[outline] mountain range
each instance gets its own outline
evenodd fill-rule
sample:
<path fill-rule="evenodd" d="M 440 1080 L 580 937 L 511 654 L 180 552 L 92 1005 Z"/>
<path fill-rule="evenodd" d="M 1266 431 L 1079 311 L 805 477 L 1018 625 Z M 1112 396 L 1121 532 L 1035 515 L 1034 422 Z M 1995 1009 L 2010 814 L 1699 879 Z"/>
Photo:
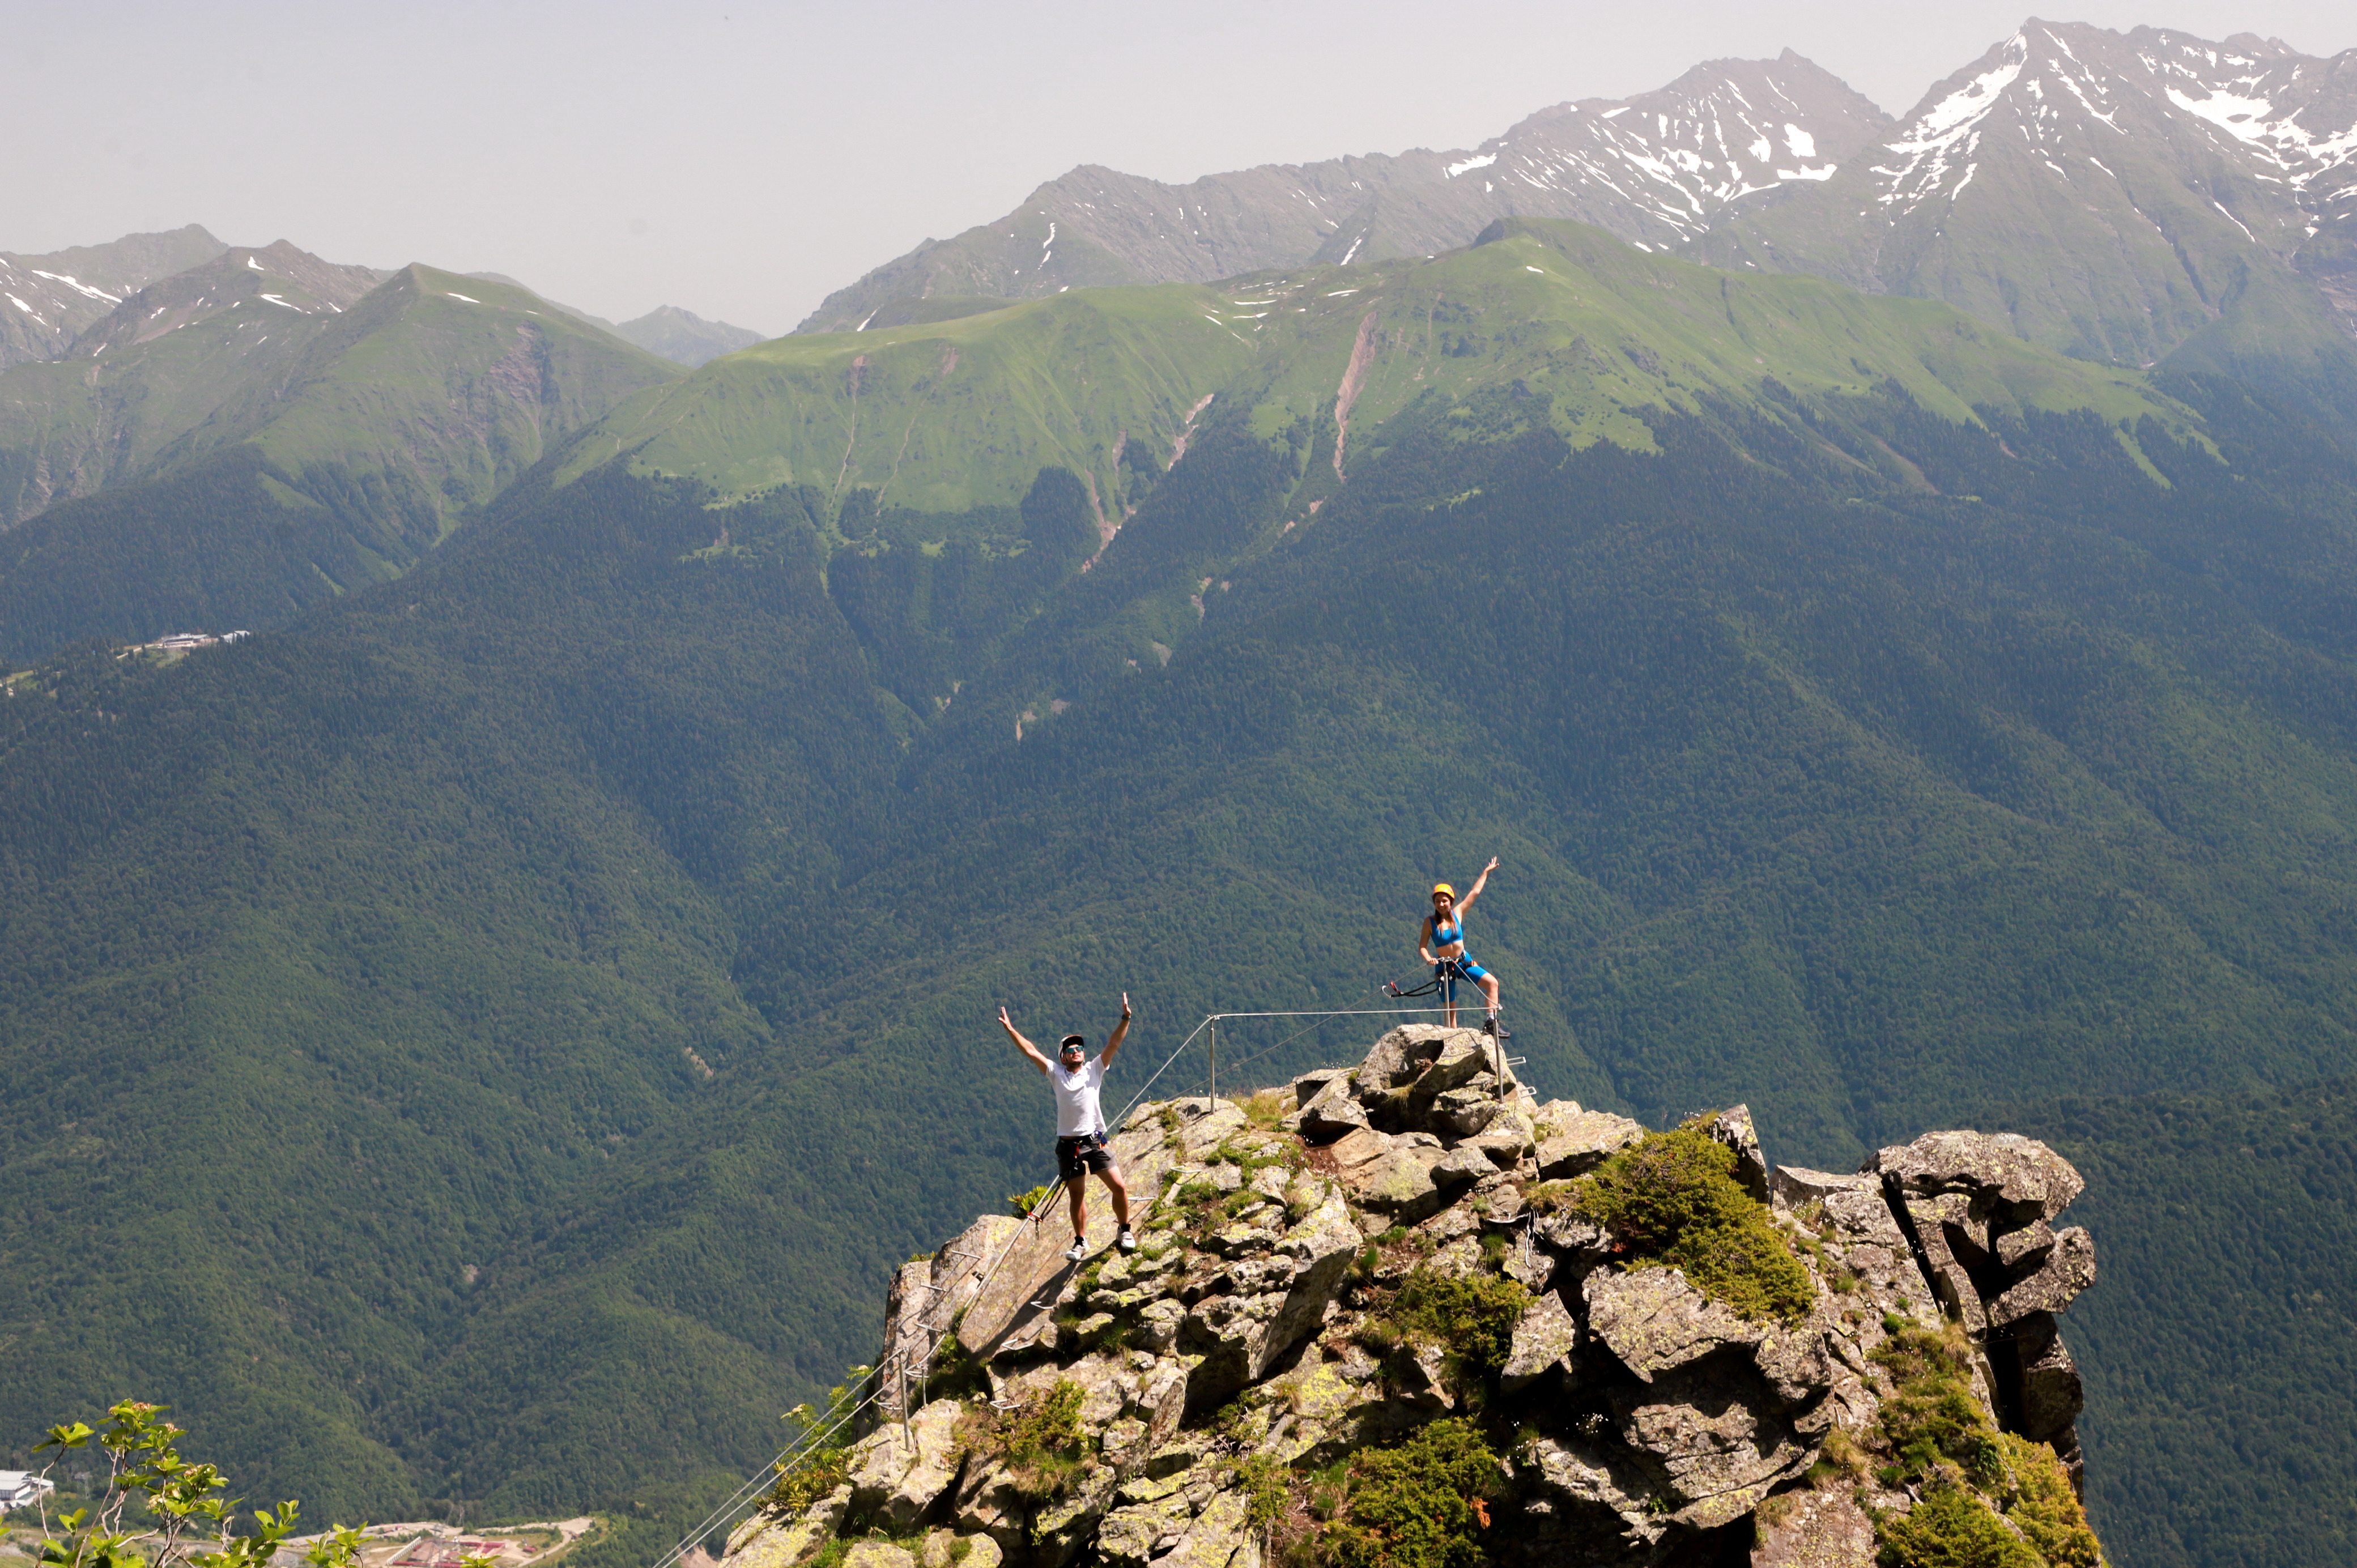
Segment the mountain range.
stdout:
<path fill-rule="evenodd" d="M 2272 388 L 2349 435 L 2357 401 L 2357 49 L 2327 60 L 2245 33 L 2219 43 L 2150 27 L 2127 31 L 2032 20 L 1896 120 L 1792 50 L 1774 61 L 1712 60 L 1652 94 L 1556 104 L 1476 148 L 1261 167 L 1174 187 L 1085 166 L 1043 186 L 1006 217 L 910 252 L 829 296 L 796 330 L 824 333 L 906 317 L 915 302 L 942 295 L 975 306 L 1091 285 L 1191 281 L 1320 263 L 1430 253 L 1465 244 L 1500 215 L 1577 218 L 1643 248 L 1684 247 L 1717 266 L 1814 273 L 1867 290 L 1939 299 L 2063 352 L 2112 363 L 2219 371 Z"/>
<path fill-rule="evenodd" d="M 128 235 L 113 242 L 39 254 L 0 252 L 0 371 L 16 363 L 53 359 L 64 351 L 81 329 L 107 316 L 125 295 L 155 281 L 216 258 L 227 248 L 198 225 L 167 232 Z"/>
<path fill-rule="evenodd" d="M 328 263 L 284 241 L 259 249 L 224 246 L 195 227 L 2 264 L 40 285 L 18 298 L 17 359 L 0 371 L 0 530 L 14 530 L 14 550 L 0 561 L 0 649 L 27 654 L 93 635 L 136 641 L 188 627 L 272 627 L 319 599 L 403 574 L 544 454 L 628 394 L 759 338 L 668 306 L 620 326 L 550 303 L 496 274 L 457 278 L 418 264 L 394 272 Z"/>
<path fill-rule="evenodd" d="M 1473 928 L 1533 1079 L 1654 1123 L 1742 1101 L 1788 1157 L 1832 1169 L 1923 1126 L 2023 1126 L 2088 1165 L 2110 1280 L 2085 1346 L 2089 1502 L 2123 1562 L 2339 1562 L 2347 1446 L 2245 1429 L 2274 1401 L 2326 1434 L 2352 1425 L 2346 1393 L 2302 1379 L 2341 1355 L 2315 1250 L 2339 1245 L 2351 1076 L 2357 1041 L 2357 460 L 2327 420 L 2339 323 L 2316 241 L 2257 224 L 2266 191 L 2185 219 L 2183 256 L 2070 246 L 2179 213 L 2198 157 L 2255 157 L 2217 100 L 2266 62 L 2266 147 L 2330 143 L 2324 64 L 2229 44 L 2136 100 L 2125 58 L 2036 23 L 1894 123 L 1802 60 L 1699 68 L 1669 92 L 1536 116 L 1482 149 L 1183 188 L 1225 246 L 1316 243 L 1219 276 L 1015 284 L 981 237 L 865 298 L 851 330 L 790 334 L 683 371 L 515 285 L 415 266 L 380 277 L 280 247 L 221 249 L 135 287 L 0 382 L 9 495 L 50 486 L 0 565 L 0 1072 L 34 1090 L 0 1098 L 0 1336 L 18 1349 L 0 1413 L 25 1431 L 135 1388 L 172 1402 L 248 1487 L 339 1518 L 606 1508 L 618 1522 L 583 1568 L 643 1563 L 776 1450 L 776 1413 L 873 1353 L 877 1282 L 1041 1170 L 1041 1090 L 992 1020 L 1097 1032 L 1122 991 L 1140 1004 L 1119 1087 L 1140 1086 L 1205 1014 L 1372 1008 L 1414 960 L 1420 889 L 1501 857 Z M 1366 1034 L 1312 1017 L 1222 1025 L 1220 1087 L 1281 1081 Z M 2066 212 L 2034 139 L 2086 130 L 2054 59 L 2097 59 L 2073 83 L 2140 153 L 2049 141 L 2061 180 L 2100 157 L 2135 200 Z M 1821 204 L 1875 190 L 1934 122 L 1963 129 L 1919 211 L 1841 231 Z M 1055 235 L 1119 259 L 1168 191 Z M 263 634 L 186 654 L 119 646 L 178 624 L 253 625 Z M 1157 1096 L 1208 1088 L 1200 1047 L 1168 1064 Z M 1581 213 L 1506 210 L 1541 188 Z M 2283 201 L 2328 201 L 2322 163 Z M 2199 284 L 2216 313 L 2161 307 Z"/>
<path fill-rule="evenodd" d="M 1345 264 L 1456 250 L 1501 216 L 1576 218 L 1645 248 L 1669 248 L 1702 231 L 1733 202 L 1787 183 L 1819 181 L 1888 129 L 1889 116 L 1829 73 L 1789 49 L 1776 61 L 1715 60 L 1696 67 L 1661 90 L 1625 100 L 1582 99 L 1539 111 L 1477 148 L 1347 157 L 1298 166 L 1268 166 L 1173 186 L 1087 165 L 1041 187 L 1011 214 L 946 241 L 931 241 L 830 295 L 796 331 L 847 331 L 931 296 L 1029 298 L 1076 286 L 1218 279 L 1320 263 Z"/>

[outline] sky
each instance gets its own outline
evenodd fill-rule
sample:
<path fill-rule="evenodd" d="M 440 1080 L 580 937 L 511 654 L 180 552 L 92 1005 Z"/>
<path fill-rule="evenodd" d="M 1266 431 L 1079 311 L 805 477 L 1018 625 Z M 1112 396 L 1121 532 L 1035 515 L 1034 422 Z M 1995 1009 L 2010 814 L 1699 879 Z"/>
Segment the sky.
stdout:
<path fill-rule="evenodd" d="M 767 333 L 786 332 L 827 294 L 930 237 L 946 237 L 1011 210 L 1039 184 L 1084 162 L 1174 181 L 1254 164 L 1474 145 L 1548 103 L 1654 89 L 1702 59 L 1798 49 L 1895 113 L 2019 26 L 2022 3 L 1746 0 L 1603 4 L 1510 0 L 1299 0 L 1296 3 L 864 0 L 859 4 L 504 4 L 58 0 L 9 17 L 5 157 L 0 159 L 0 250 L 37 252 L 194 222 L 239 245 L 285 239 L 335 262 L 506 272 L 556 300 L 620 321 L 666 303 Z M 2357 46 L 2357 7 L 2343 0 L 2104 0 L 2049 19 L 2171 27 L 2212 38 L 2247 30 L 2322 56 Z"/>

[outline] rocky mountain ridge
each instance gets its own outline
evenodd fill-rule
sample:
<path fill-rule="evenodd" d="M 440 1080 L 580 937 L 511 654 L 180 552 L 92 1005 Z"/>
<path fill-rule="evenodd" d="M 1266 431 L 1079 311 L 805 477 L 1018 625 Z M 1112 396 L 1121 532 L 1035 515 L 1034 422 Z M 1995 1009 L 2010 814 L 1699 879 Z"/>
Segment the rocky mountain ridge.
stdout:
<path fill-rule="evenodd" d="M 0 370 L 19 362 L 58 358 L 83 329 L 106 317 L 128 295 L 156 280 L 201 264 L 221 254 L 228 248 L 199 226 L 192 224 L 169 232 L 128 234 L 112 242 L 36 254 L 0 251 Z"/>
<path fill-rule="evenodd" d="M 1698 249 L 1717 264 L 1813 272 L 1871 290 L 1938 297 L 2081 357 L 2148 365 L 2177 349 L 2255 295 L 2278 312 L 2329 300 L 2347 332 L 2357 316 L 2357 49 L 2322 59 L 2244 33 L 2219 43 L 2163 28 L 2110 29 L 2035 20 L 1931 91 L 1878 146 L 1817 187 L 1717 225 Z M 2330 332 L 2330 311 L 2311 311 Z"/>
<path fill-rule="evenodd" d="M 1089 165 L 1043 186 L 1006 218 L 918 248 L 831 295 L 796 331 L 851 331 L 914 319 L 934 299 L 961 313 L 1092 285 L 1180 282 L 1440 252 L 1466 244 L 1498 219 L 1573 217 L 1646 249 L 1671 248 L 1726 268 L 1816 274 L 1866 291 L 1939 299 L 2032 341 L 2096 362 L 2233 376 L 2348 435 L 2357 383 L 2357 49 L 2326 59 L 2245 33 L 2217 42 L 2167 28 L 2110 29 L 2031 18 L 1896 120 L 1791 50 L 1774 61 L 1711 60 L 1652 94 L 1557 104 L 1473 149 L 1266 166 L 1172 186 Z"/>
<path fill-rule="evenodd" d="M 1910 1562 L 1964 1541 L 2002 1548 L 1981 1561 L 2094 1566 L 2100 1551 L 2076 1498 L 2081 1383 L 2054 1319 L 2095 1277 L 2087 1233 L 2054 1224 L 2083 1184 L 2047 1145 L 2014 1135 L 1945 1131 L 1878 1152 L 1855 1175 L 1770 1166 L 1741 1106 L 1656 1134 L 1622 1117 L 1534 1098 L 1481 1035 L 1420 1024 L 1392 1030 L 1356 1069 L 1318 1070 L 1244 1102 L 1188 1099 L 1140 1107 L 1114 1142 L 1140 1218 L 1135 1254 L 1115 1252 L 1101 1195 L 1092 1195 L 1092 1261 L 1063 1260 L 1060 1204 L 1040 1223 L 989 1215 L 893 1280 L 870 1431 L 844 1449 L 809 1452 L 729 1541 L 726 1568 L 1101 1563 L 1126 1568 L 1256 1568 L 1265 1562 L 1872 1564 L 1881 1550 Z M 1691 1243 L 1715 1206 L 1711 1244 L 1683 1252 L 1658 1227 L 1674 1207 Z"/>
<path fill-rule="evenodd" d="M 930 242 L 829 296 L 796 331 L 838 331 L 909 317 L 909 302 L 939 296 L 1010 300 L 1051 295 L 1068 287 L 1180 281 L 1205 283 L 1265 270 L 1427 255 L 1463 246 L 1498 218 L 1574 218 L 1649 248 L 1666 248 L 1696 234 L 1733 201 L 1787 182 L 1819 182 L 1889 125 L 1889 116 L 1829 72 L 1788 49 L 1776 60 L 1718 59 L 1698 65 L 1661 89 L 1625 99 L 1587 98 L 1543 109 L 1475 148 L 1342 157 L 1301 165 L 1266 165 L 1174 185 L 1086 165 L 1040 187 L 1012 214 L 945 241 Z"/>

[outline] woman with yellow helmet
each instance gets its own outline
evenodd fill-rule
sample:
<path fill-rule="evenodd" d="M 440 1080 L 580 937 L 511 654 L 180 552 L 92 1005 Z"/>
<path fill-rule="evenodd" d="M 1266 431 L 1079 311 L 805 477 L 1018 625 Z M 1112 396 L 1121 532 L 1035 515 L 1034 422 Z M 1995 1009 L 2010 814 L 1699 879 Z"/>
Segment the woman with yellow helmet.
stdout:
<path fill-rule="evenodd" d="M 1456 983 L 1460 978 L 1478 983 L 1486 997 L 1488 1015 L 1485 1031 L 1497 1037 L 1504 1037 L 1498 1023 L 1500 983 L 1497 977 L 1468 957 L 1463 934 L 1462 917 L 1484 889 L 1489 873 L 1498 868 L 1499 861 L 1494 855 L 1460 899 L 1450 883 L 1437 883 L 1432 891 L 1432 909 L 1421 925 L 1418 945 L 1419 956 L 1433 967 L 1446 992 L 1446 1025 L 1456 1026 Z"/>

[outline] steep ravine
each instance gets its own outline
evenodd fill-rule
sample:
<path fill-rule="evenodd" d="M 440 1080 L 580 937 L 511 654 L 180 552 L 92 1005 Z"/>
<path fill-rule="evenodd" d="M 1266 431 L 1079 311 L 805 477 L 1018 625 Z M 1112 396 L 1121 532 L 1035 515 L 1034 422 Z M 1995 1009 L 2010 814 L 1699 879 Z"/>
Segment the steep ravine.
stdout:
<path fill-rule="evenodd" d="M 1468 1568 L 1474 1563 L 1854 1565 L 1940 1562 L 2094 1568 L 2102 1557 L 2078 1501 L 2080 1383 L 2055 1318 L 2095 1277 L 2087 1233 L 2054 1225 L 2083 1183 L 2047 1145 L 2017 1135 L 1942 1131 L 1879 1152 L 1856 1175 L 1769 1167 L 1740 1106 L 1663 1133 L 1496 1079 L 1485 1037 L 1419 1024 L 1388 1033 L 1356 1069 L 1321 1070 L 1246 1102 L 1189 1099 L 1140 1107 L 1114 1142 L 1137 1208 L 1139 1251 L 1118 1253 L 1103 1195 L 1092 1194 L 1092 1258 L 1067 1263 L 1060 1204 L 1038 1224 L 990 1215 L 895 1278 L 866 1434 L 804 1462 L 730 1538 L 724 1568 L 1106 1565 L 1114 1568 L 1259 1568 L 1267 1561 L 1356 1568 Z"/>

